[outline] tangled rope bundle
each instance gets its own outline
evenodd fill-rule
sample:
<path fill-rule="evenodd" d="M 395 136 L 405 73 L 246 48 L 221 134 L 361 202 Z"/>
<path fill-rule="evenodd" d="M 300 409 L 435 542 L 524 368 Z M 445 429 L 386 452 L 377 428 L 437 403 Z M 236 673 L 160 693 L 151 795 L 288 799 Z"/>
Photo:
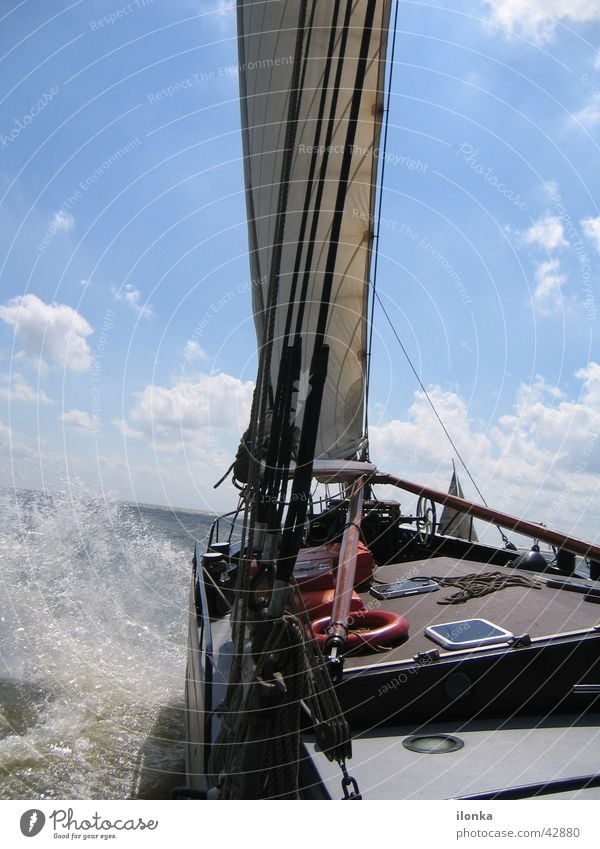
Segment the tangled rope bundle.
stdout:
<path fill-rule="evenodd" d="M 458 591 L 447 598 L 440 600 L 438 604 L 446 605 L 463 603 L 472 598 L 477 598 L 510 587 L 523 587 L 533 589 L 541 589 L 544 584 L 521 575 L 511 574 L 506 574 L 499 572 L 488 572 L 486 573 L 474 573 L 466 575 L 446 578 L 440 577 L 431 577 L 442 587 L 457 587 Z"/>

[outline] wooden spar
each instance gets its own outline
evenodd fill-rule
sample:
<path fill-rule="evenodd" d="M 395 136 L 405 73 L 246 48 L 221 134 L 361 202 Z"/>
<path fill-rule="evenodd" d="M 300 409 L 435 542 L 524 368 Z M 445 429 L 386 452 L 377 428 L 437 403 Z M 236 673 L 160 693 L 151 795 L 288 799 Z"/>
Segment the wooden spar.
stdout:
<path fill-rule="evenodd" d="M 373 477 L 370 482 L 374 484 L 388 484 L 428 498 L 437 503 L 447 505 L 472 516 L 495 524 L 503 528 L 535 538 L 569 552 L 588 558 L 596 562 L 600 562 L 600 546 L 589 543 L 564 533 L 552 530 L 540 524 L 527 521 L 493 509 L 450 494 L 398 478 L 390 474 L 378 471 Z"/>
<path fill-rule="evenodd" d="M 360 525 L 364 496 L 365 476 L 355 481 L 352 488 L 348 510 L 348 522 L 341 544 L 336 584 L 331 620 L 332 624 L 329 630 L 330 637 L 337 637 L 341 642 L 345 640 L 348 629 L 348 622 L 355 579 L 358 546 L 360 535 Z"/>

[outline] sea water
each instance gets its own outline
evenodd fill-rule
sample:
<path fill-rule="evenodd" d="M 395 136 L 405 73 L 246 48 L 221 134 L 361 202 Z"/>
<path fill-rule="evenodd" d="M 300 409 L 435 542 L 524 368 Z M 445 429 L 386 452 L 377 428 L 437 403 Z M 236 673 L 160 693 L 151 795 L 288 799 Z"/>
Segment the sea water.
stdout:
<path fill-rule="evenodd" d="M 185 784 L 183 700 L 186 656 L 188 592 L 194 543 L 205 539 L 212 518 L 196 512 L 127 504 L 75 495 L 72 491 L 50 495 L 30 492 L 0 492 L 0 778 L 0 799 L 95 799 L 168 798 L 175 786 Z"/>

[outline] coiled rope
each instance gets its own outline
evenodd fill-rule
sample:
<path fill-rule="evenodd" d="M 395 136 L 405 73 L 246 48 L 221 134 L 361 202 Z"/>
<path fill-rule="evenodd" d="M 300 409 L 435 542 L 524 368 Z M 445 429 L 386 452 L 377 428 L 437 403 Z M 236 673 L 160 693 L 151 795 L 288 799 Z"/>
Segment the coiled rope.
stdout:
<path fill-rule="evenodd" d="M 533 589 L 541 589 L 544 585 L 538 581 L 520 575 L 497 572 L 489 572 L 485 573 L 475 573 L 454 577 L 431 577 L 442 587 L 457 587 L 459 591 L 436 603 L 443 605 L 447 605 L 464 603 L 472 598 L 476 598 L 511 587 L 523 587 Z"/>

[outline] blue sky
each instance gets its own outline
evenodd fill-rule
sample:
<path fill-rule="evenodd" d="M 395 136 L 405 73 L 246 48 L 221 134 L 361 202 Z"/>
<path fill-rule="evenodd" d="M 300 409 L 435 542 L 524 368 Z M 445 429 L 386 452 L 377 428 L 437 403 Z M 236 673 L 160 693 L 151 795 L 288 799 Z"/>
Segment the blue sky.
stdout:
<path fill-rule="evenodd" d="M 122 498 L 215 510 L 231 506 L 235 493 L 226 484 L 215 493 L 211 485 L 228 466 L 247 418 L 256 363 L 249 305 L 247 246 L 237 95 L 235 20 L 231 3 L 153 0 L 39 3 L 26 1 L 0 3 L 0 258 L 0 468 L 6 485 L 84 489 Z M 489 503 L 583 536 L 597 536 L 600 457 L 600 354 L 597 338 L 600 261 L 600 2 L 583 0 L 400 3 L 379 249 L 378 291 L 398 333 Z M 385 470 L 438 486 L 448 483 L 452 455 L 381 311 L 377 314 L 371 391 L 372 457 Z"/>

